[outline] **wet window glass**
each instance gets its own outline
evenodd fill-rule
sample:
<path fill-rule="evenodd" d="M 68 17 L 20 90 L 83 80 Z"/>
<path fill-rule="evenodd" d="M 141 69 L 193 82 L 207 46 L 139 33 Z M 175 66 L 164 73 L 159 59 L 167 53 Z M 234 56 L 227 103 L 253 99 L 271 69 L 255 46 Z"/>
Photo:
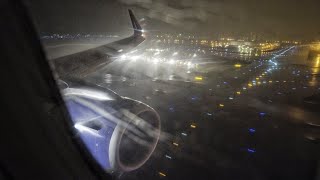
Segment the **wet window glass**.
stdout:
<path fill-rule="evenodd" d="M 282 179 L 300 180 L 320 178 L 320 115 L 320 28 L 319 13 L 320 1 L 274 0 L 265 1 L 261 0 L 196 0 L 77 0 L 34 1 L 24 0 L 37 30 L 47 58 L 51 65 L 69 113 L 74 136 L 80 139 L 91 156 L 101 168 L 118 179 L 263 179 L 267 180 Z"/>

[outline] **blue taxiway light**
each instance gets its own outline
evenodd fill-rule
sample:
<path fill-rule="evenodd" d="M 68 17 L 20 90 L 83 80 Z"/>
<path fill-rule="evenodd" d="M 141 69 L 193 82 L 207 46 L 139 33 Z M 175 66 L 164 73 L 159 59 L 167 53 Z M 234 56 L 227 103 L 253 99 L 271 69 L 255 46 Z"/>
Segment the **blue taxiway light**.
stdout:
<path fill-rule="evenodd" d="M 255 153 L 257 151 L 253 150 L 255 149 L 249 148 L 246 150 L 250 153 Z"/>
<path fill-rule="evenodd" d="M 265 116 L 267 114 L 264 112 L 260 112 L 259 115 L 261 116 Z"/>
<path fill-rule="evenodd" d="M 249 132 L 251 133 L 255 133 L 256 131 L 257 130 L 253 128 L 249 128 Z"/>

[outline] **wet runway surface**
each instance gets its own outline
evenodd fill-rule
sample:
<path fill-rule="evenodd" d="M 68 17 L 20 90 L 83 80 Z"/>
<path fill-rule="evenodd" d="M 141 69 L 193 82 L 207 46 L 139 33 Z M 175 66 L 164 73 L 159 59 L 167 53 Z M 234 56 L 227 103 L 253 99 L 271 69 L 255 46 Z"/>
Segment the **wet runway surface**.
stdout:
<path fill-rule="evenodd" d="M 319 137 L 320 129 L 317 125 L 320 121 L 319 107 L 305 103 L 304 98 L 320 92 L 320 58 L 312 60 L 307 59 L 308 47 L 293 47 L 285 47 L 275 54 L 259 58 L 251 63 L 242 63 L 241 67 L 234 66 L 239 61 L 217 61 L 213 58 L 205 63 L 200 63 L 194 68 L 190 69 L 176 65 L 156 64 L 139 59 L 134 61 L 120 60 L 115 61 L 102 70 L 85 79 L 88 81 L 109 88 L 122 96 L 126 96 L 146 103 L 153 107 L 159 114 L 161 118 L 162 135 L 157 147 L 150 159 L 139 169 L 132 172 L 116 175 L 120 179 L 264 179 L 310 179 L 315 176 L 317 166 L 319 161 L 320 143 L 315 137 Z"/>

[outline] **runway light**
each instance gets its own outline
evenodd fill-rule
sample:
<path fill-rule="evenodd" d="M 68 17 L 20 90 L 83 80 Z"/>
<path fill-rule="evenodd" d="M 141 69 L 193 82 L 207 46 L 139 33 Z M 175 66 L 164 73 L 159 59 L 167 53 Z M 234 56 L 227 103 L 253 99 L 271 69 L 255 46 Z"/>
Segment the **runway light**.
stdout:
<path fill-rule="evenodd" d="M 179 146 L 179 144 L 174 142 L 172 144 L 175 146 Z"/>
<path fill-rule="evenodd" d="M 248 85 L 248 87 L 252 87 L 253 86 L 250 82 Z"/>
<path fill-rule="evenodd" d="M 196 128 L 196 125 L 195 124 L 191 124 L 190 127 L 192 128 Z"/>
<path fill-rule="evenodd" d="M 138 56 L 132 56 L 131 59 L 135 61 L 140 57 Z"/>
<path fill-rule="evenodd" d="M 204 79 L 200 76 L 196 76 L 194 79 L 198 81 L 202 81 Z"/>
<path fill-rule="evenodd" d="M 239 95 L 242 93 L 239 91 L 237 91 L 236 94 Z"/>
<path fill-rule="evenodd" d="M 224 104 L 219 104 L 219 107 L 224 107 Z"/>
<path fill-rule="evenodd" d="M 261 83 L 262 82 L 258 81 L 257 84 L 260 85 Z"/>
<path fill-rule="evenodd" d="M 185 133 L 181 133 L 181 135 L 186 136 L 188 135 Z"/>
<path fill-rule="evenodd" d="M 166 177 L 166 174 L 165 174 L 161 172 L 159 172 L 159 175 L 165 177 Z"/>
<path fill-rule="evenodd" d="M 257 77 L 258 78 L 254 78 L 257 80 L 261 79 Z"/>
<path fill-rule="evenodd" d="M 272 80 L 270 80 L 267 82 L 272 83 Z"/>
<path fill-rule="evenodd" d="M 234 67 L 239 68 L 243 65 L 240 64 L 235 64 Z"/>

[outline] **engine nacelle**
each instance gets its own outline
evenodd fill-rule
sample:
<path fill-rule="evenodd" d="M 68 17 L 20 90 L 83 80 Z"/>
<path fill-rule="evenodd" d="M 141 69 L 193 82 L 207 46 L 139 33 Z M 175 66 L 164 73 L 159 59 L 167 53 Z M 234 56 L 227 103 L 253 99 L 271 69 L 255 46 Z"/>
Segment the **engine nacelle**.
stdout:
<path fill-rule="evenodd" d="M 115 171 L 126 172 L 134 170 L 142 166 L 150 157 L 156 146 L 160 136 L 160 118 L 157 112 L 149 106 L 139 101 L 120 96 L 108 89 L 102 88 L 98 86 L 85 86 L 68 82 L 68 86 L 62 90 L 62 93 L 72 120 L 80 138 L 96 161 L 107 171 L 111 172 Z"/>

